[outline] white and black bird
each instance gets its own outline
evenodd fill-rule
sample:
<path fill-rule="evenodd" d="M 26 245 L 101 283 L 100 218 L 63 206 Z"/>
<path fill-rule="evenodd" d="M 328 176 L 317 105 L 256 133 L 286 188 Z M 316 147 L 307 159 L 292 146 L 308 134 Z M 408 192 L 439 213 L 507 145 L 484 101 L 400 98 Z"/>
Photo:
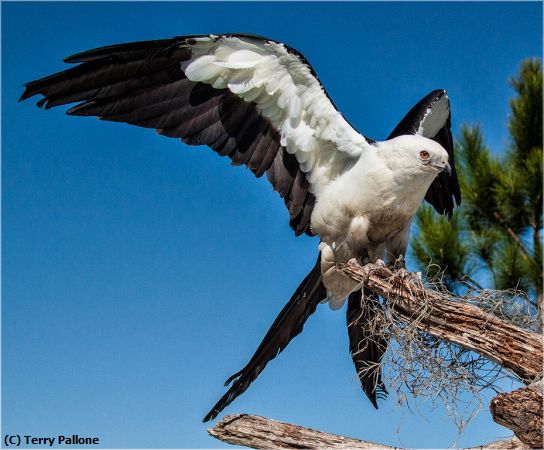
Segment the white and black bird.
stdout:
<path fill-rule="evenodd" d="M 190 145 L 207 145 L 222 156 L 228 156 L 234 165 L 245 165 L 258 177 L 265 174 L 275 190 L 284 199 L 295 235 L 318 235 L 320 240 L 317 262 L 277 317 L 248 364 L 226 382 L 233 385 L 205 417 L 205 421 L 213 419 L 252 383 L 267 365 L 302 329 L 305 322 L 321 301 L 337 309 L 348 296 L 347 318 L 351 352 L 364 391 L 376 408 L 379 396 L 387 394 L 380 375 L 379 363 L 387 347 L 383 339 L 374 339 L 367 325 L 379 303 L 377 298 L 335 271 L 335 265 L 355 258 L 363 263 L 380 259 L 391 262 L 404 255 L 407 247 L 411 221 L 424 198 L 441 214 L 451 214 L 455 203 L 460 204 L 460 192 L 455 170 L 448 95 L 445 90 L 435 90 L 418 102 L 399 123 L 385 141 L 375 141 L 356 131 L 337 110 L 309 63 L 302 54 L 282 43 L 261 37 L 242 34 L 188 36 L 108 46 L 83 52 L 66 58 L 66 63 L 79 63 L 75 67 L 26 84 L 21 100 L 40 94 L 39 106 L 47 108 L 77 102 L 68 115 L 89 116 L 155 129 L 162 135 L 177 138 Z"/>

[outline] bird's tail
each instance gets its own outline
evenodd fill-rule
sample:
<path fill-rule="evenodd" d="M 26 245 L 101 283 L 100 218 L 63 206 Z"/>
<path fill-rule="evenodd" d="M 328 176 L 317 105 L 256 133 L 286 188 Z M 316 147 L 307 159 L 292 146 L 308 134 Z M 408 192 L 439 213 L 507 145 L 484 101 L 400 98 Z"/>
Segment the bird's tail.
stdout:
<path fill-rule="evenodd" d="M 253 356 L 244 368 L 230 377 L 226 382 L 225 387 L 234 382 L 228 391 L 215 405 L 202 421 L 206 422 L 213 419 L 236 398 L 243 393 L 264 369 L 269 361 L 273 359 L 287 346 L 290 341 L 302 331 L 304 324 L 310 315 L 314 313 L 319 303 L 326 298 L 326 290 L 322 280 L 319 255 L 315 265 L 296 290 L 289 301 L 280 312 L 270 328 Z"/>
<path fill-rule="evenodd" d="M 376 400 L 385 398 L 388 394 L 381 376 L 381 361 L 386 351 L 388 343 L 383 334 L 380 311 L 381 306 L 376 295 L 364 288 L 351 293 L 348 298 L 347 317 L 348 332 L 350 344 L 350 352 L 363 390 L 375 408 L 379 408 Z"/>

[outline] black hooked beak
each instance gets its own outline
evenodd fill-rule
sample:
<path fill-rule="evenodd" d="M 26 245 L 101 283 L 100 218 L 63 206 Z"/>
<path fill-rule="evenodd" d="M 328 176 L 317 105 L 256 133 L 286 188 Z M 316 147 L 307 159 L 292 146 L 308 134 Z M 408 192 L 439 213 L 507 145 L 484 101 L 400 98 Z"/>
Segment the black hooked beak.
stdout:
<path fill-rule="evenodd" d="M 442 168 L 442 172 L 446 172 L 450 177 L 452 173 L 452 171 L 451 167 L 449 163 L 445 163 L 444 167 Z"/>

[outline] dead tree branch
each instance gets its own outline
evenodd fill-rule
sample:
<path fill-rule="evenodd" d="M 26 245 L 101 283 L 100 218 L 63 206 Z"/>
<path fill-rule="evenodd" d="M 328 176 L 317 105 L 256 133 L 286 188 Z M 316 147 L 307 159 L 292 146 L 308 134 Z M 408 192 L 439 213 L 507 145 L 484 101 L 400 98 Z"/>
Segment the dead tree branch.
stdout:
<path fill-rule="evenodd" d="M 343 448 L 366 449 L 393 449 L 394 447 L 385 446 L 370 442 L 366 442 L 287 423 L 273 420 L 261 416 L 242 414 L 227 416 L 207 432 L 212 436 L 234 445 L 241 445 L 257 449 L 282 448 Z"/>
<path fill-rule="evenodd" d="M 391 302 L 401 318 L 407 321 L 417 318 L 416 326 L 430 334 L 476 352 L 498 363 L 515 374 L 527 384 L 541 377 L 543 364 L 542 337 L 536 333 L 525 330 L 503 320 L 473 305 L 454 301 L 443 293 L 426 289 L 422 282 L 417 282 L 415 275 L 406 273 L 394 273 L 382 265 L 368 264 L 363 267 L 355 264 L 348 264 L 338 269 L 355 281 L 361 282 L 369 289 Z M 427 312 L 421 315 L 423 309 Z"/>
<path fill-rule="evenodd" d="M 300 426 L 278 421 L 255 415 L 239 414 L 225 417 L 207 432 L 212 436 L 227 443 L 259 449 L 282 448 L 312 449 L 319 448 L 352 449 L 367 449 L 390 450 L 398 449 L 398 447 L 386 446 L 374 443 L 328 433 Z M 525 447 L 515 438 L 508 440 L 495 442 L 469 450 L 506 449 L 519 449 Z"/>

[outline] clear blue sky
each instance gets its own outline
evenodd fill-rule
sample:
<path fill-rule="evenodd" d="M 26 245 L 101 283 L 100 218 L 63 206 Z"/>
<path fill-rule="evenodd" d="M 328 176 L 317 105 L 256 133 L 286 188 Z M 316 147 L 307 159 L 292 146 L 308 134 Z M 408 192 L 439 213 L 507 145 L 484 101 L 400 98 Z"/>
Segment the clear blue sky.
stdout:
<path fill-rule="evenodd" d="M 542 54 L 541 4 L 529 3 L 2 3 L 3 296 L 2 313 L 2 379 L 3 433 L 43 435 L 74 434 L 99 436 L 104 447 L 224 447 L 208 436 L 201 418 L 224 392 L 223 381 L 246 363 L 270 324 L 315 259 L 317 240 L 292 235 L 284 205 L 267 184 L 204 148 L 190 148 L 146 130 L 84 118 L 66 117 L 63 110 L 40 111 L 30 102 L 18 104 L 22 83 L 65 68 L 60 59 L 75 52 L 107 44 L 196 33 L 248 32 L 286 42 L 306 54 L 342 113 L 360 130 L 374 139 L 384 138 L 413 103 L 434 88 L 448 88 L 452 100 L 454 132 L 463 123 L 481 123 L 489 145 L 499 152 L 508 142 L 505 127 L 511 91 L 506 82 L 524 58 Z M 457 432 L 442 410 L 415 415 L 397 409 L 392 397 L 376 412 L 360 390 L 349 355 L 344 310 L 335 313 L 321 306 L 306 328 L 225 413 L 248 412 L 386 444 L 422 447 L 445 447 L 453 443 Z M 469 447 L 511 434 L 505 429 L 494 425 L 485 409 L 457 443 Z"/>

